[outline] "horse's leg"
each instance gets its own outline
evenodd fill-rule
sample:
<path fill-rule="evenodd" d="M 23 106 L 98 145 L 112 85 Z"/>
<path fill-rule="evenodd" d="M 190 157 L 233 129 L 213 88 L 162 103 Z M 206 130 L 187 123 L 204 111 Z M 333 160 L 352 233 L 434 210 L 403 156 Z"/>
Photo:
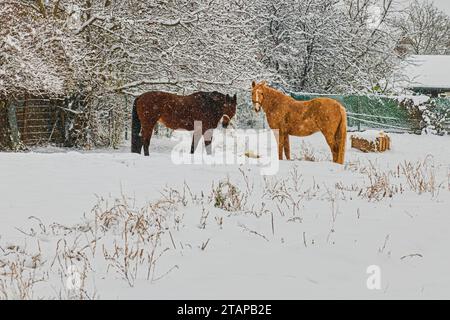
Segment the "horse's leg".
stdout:
<path fill-rule="evenodd" d="M 149 147 L 152 134 L 153 128 L 146 128 L 145 132 L 143 129 L 143 142 L 144 156 L 149 156 Z"/>
<path fill-rule="evenodd" d="M 193 154 L 195 153 L 195 149 L 196 150 L 202 135 L 194 131 L 192 139 L 191 148 L 191 149 L 190 153 Z"/>
<path fill-rule="evenodd" d="M 213 154 L 212 153 L 212 146 L 211 146 L 213 135 L 213 129 L 207 129 L 203 134 L 205 146 L 206 152 L 209 155 Z"/>
<path fill-rule="evenodd" d="M 283 152 L 285 140 L 285 134 L 283 132 L 279 131 L 278 130 L 278 135 L 277 139 L 278 145 L 278 154 L 279 160 L 283 160 Z"/>
<path fill-rule="evenodd" d="M 338 151 L 339 147 L 337 142 L 333 134 L 324 132 L 322 132 L 326 140 L 326 141 L 330 148 L 332 154 L 333 162 L 337 162 L 338 160 Z"/>
<path fill-rule="evenodd" d="M 198 145 L 201 138 L 201 135 L 199 135 L 194 132 L 192 139 L 191 148 L 191 149 L 190 153 L 193 154 L 195 153 L 195 149 L 196 150 Z"/>
<path fill-rule="evenodd" d="M 286 134 L 284 136 L 284 151 L 286 159 L 288 160 L 292 159 L 290 157 L 290 147 L 289 136 L 290 135 Z"/>
<path fill-rule="evenodd" d="M 191 146 L 191 150 L 190 153 L 193 154 L 194 154 L 200 140 L 203 134 L 202 126 L 202 122 L 198 121 L 194 121 L 194 129 Z"/>
<path fill-rule="evenodd" d="M 145 156 L 149 156 L 149 148 L 151 137 L 152 137 L 153 129 L 157 121 L 151 121 L 151 122 L 143 124 L 142 129 L 142 136 L 143 142 L 144 154 Z"/>

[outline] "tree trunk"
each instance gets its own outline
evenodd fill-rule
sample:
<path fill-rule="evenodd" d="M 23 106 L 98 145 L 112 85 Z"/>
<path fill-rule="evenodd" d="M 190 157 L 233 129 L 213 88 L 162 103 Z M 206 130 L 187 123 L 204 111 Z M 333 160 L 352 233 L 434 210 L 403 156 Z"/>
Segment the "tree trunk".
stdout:
<path fill-rule="evenodd" d="M 40 13 L 42 14 L 45 19 L 47 17 L 45 5 L 43 0 L 37 0 L 37 4 L 39 8 Z"/>
<path fill-rule="evenodd" d="M 2 149 L 9 148 L 9 144 L 8 131 L 8 126 L 6 114 L 7 114 L 6 109 L 6 102 L 1 100 L 0 101 L 0 117 L 4 117 L 5 120 L 0 120 L 0 149 Z"/>
<path fill-rule="evenodd" d="M 8 102 L 10 103 L 7 103 L 7 113 L 10 135 L 11 145 L 12 149 L 16 151 L 19 150 L 22 144 L 21 143 L 20 137 L 17 120 L 16 113 L 16 107 L 12 102 Z"/>

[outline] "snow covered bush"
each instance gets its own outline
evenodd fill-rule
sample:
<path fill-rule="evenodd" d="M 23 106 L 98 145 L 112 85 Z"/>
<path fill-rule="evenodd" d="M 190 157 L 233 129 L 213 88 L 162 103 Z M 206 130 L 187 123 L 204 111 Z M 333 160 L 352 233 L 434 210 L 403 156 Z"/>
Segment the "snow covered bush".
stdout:
<path fill-rule="evenodd" d="M 234 211 L 244 210 L 245 205 L 248 194 L 240 191 L 239 188 L 228 180 L 220 181 L 217 186 L 213 185 L 212 192 L 210 196 L 211 201 L 214 205 L 214 207 L 233 212 Z"/>
<path fill-rule="evenodd" d="M 442 135 L 447 133 L 446 123 L 450 118 L 450 108 L 443 108 L 439 107 L 436 100 L 432 99 L 427 104 L 419 106 L 419 110 L 421 111 L 422 119 L 422 132 L 429 134 L 435 134 Z"/>
<path fill-rule="evenodd" d="M 416 98 L 405 98 L 399 103 L 408 111 L 410 118 L 421 133 L 443 135 L 447 133 L 448 127 L 448 123 L 450 120 L 450 100 L 445 98 L 430 98 L 425 96 L 421 96 Z"/>

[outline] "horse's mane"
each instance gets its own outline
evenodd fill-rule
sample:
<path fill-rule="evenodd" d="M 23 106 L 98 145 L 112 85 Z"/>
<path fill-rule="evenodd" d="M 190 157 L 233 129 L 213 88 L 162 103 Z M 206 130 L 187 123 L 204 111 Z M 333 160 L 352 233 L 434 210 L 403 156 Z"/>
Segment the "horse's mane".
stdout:
<path fill-rule="evenodd" d="M 224 97 L 225 95 L 223 93 L 216 91 L 198 91 L 191 94 L 193 95 L 210 96 L 214 96 L 212 95 Z"/>
<path fill-rule="evenodd" d="M 291 94 L 289 92 L 283 85 L 275 83 L 269 82 L 271 83 L 269 83 L 265 85 L 271 88 L 275 89 L 287 95 Z"/>
<path fill-rule="evenodd" d="M 208 104 L 208 108 L 212 109 L 218 112 L 218 113 L 222 113 L 222 109 L 223 109 L 226 97 L 226 95 L 217 91 L 199 91 L 194 93 L 191 95 L 198 96 L 207 106 Z"/>
<path fill-rule="evenodd" d="M 286 95 L 290 95 L 288 93 L 281 88 L 274 87 L 270 85 L 266 84 L 265 87 L 272 90 L 273 91 L 274 91 L 278 93 L 279 93 Z"/>
<path fill-rule="evenodd" d="M 213 92 L 208 92 L 211 96 L 215 96 L 221 99 L 224 99 L 226 95 L 220 92 L 216 91 L 211 91 Z"/>
<path fill-rule="evenodd" d="M 290 94 L 285 92 L 278 88 L 275 88 L 267 84 L 264 84 L 263 87 L 268 90 L 273 92 L 274 93 L 279 94 L 283 96 L 291 97 L 291 95 Z"/>

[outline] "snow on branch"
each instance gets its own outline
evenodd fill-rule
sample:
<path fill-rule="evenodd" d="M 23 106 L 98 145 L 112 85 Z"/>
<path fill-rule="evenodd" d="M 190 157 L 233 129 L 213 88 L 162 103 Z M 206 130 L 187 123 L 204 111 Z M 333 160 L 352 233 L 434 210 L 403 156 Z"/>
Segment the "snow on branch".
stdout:
<path fill-rule="evenodd" d="M 75 35 L 77 35 L 81 33 L 88 27 L 94 23 L 95 21 L 100 20 L 104 20 L 104 18 L 98 16 L 94 16 L 92 17 L 84 23 L 83 24 L 79 29 L 75 31 Z"/>
<path fill-rule="evenodd" d="M 215 85 L 225 86 L 229 86 L 233 84 L 233 80 L 227 82 L 211 81 L 206 80 L 202 79 L 189 79 L 167 80 L 154 80 L 144 79 L 142 80 L 136 81 L 128 83 L 119 87 L 116 87 L 112 90 L 116 91 L 120 91 L 140 86 L 145 85 L 176 85 L 184 83 L 201 83 Z"/>

